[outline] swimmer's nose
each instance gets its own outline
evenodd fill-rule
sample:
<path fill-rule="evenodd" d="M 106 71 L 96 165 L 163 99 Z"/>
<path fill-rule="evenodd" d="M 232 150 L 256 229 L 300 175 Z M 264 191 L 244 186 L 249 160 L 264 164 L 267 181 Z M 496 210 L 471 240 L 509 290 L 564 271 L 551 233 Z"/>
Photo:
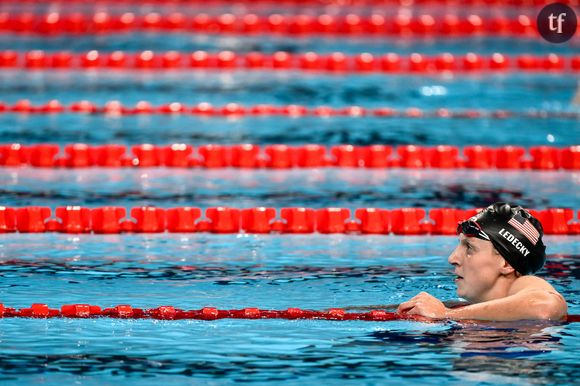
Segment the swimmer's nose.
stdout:
<path fill-rule="evenodd" d="M 458 265 L 459 265 L 458 252 L 459 247 L 456 247 L 451 253 L 448 258 L 448 263 L 455 266 Z"/>

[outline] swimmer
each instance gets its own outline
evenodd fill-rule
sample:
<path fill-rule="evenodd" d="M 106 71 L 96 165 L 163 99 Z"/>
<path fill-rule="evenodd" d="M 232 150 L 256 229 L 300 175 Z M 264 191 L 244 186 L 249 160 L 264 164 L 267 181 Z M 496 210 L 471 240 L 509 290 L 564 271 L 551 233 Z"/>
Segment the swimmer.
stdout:
<path fill-rule="evenodd" d="M 567 315 L 567 305 L 565 299 L 547 281 L 532 275 L 542 267 L 545 261 L 545 246 L 542 240 L 543 230 L 540 222 L 520 206 L 515 206 L 504 203 L 495 203 L 468 220 L 459 223 L 458 230 L 459 244 L 449 257 L 448 262 L 454 266 L 458 296 L 466 300 L 471 304 L 456 308 L 448 308 L 439 300 L 430 294 L 423 292 L 399 305 L 397 312 L 404 314 L 417 315 L 434 319 L 507 321 L 524 320 L 561 320 Z"/>

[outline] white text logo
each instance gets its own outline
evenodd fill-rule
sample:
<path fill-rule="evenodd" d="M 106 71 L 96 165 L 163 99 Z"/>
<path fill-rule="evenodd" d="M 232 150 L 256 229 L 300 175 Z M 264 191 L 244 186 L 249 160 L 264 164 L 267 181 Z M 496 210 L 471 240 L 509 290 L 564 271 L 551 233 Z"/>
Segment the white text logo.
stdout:
<path fill-rule="evenodd" d="M 566 13 L 560 13 L 557 17 L 553 14 L 549 14 L 549 25 L 550 31 L 555 31 L 559 34 L 563 33 L 562 32 L 562 27 Z M 554 21 L 557 21 L 557 27 L 554 26 Z"/>

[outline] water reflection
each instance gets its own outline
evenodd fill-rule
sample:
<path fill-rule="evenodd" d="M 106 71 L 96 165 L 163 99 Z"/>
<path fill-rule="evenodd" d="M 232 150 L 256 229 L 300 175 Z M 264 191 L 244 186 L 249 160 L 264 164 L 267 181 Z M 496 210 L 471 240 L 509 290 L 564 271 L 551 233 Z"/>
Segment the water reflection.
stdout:
<path fill-rule="evenodd" d="M 416 344 L 422 347 L 428 347 L 433 349 L 450 348 L 452 352 L 460 354 L 461 357 L 466 358 L 477 356 L 490 356 L 510 358 L 525 357 L 553 351 L 559 347 L 561 338 L 557 334 L 562 330 L 562 326 L 547 322 L 481 322 L 476 323 L 470 322 L 448 322 L 446 328 L 433 331 L 409 330 L 383 330 L 375 331 L 369 335 L 380 341 L 395 345 Z"/>
<path fill-rule="evenodd" d="M 261 264 L 216 266 L 212 265 L 177 265 L 172 262 L 152 261 L 143 260 L 138 262 L 111 257 L 102 261 L 87 262 L 40 259 L 35 261 L 19 259 L 0 260 L 0 277 L 17 275 L 28 276 L 32 274 L 43 275 L 89 273 L 93 277 L 151 278 L 158 280 L 206 280 L 219 279 L 222 284 L 228 280 L 283 280 L 287 281 L 298 280 L 311 280 L 331 278 L 347 278 L 360 277 L 369 282 L 389 276 L 399 278 L 415 278 L 423 276 L 446 275 L 449 267 L 443 266 L 437 269 L 420 264 L 410 263 L 403 266 L 372 265 L 368 266 L 320 266 L 299 264 L 276 266 Z M 580 267 L 577 256 L 572 255 L 556 258 L 549 257 L 544 270 L 539 273 L 540 277 L 556 279 L 560 282 L 580 279 Z"/>
<path fill-rule="evenodd" d="M 382 277 L 394 274 L 398 277 L 421 276 L 426 273 L 426 269 L 416 265 L 411 265 L 401 268 L 379 265 L 364 267 L 325 267 L 302 265 L 296 265 L 276 267 L 270 267 L 260 264 L 240 266 L 199 266 L 195 265 L 149 264 L 125 262 L 119 260 L 87 265 L 80 263 L 71 263 L 59 261 L 8 260 L 0 263 L 0 276 L 14 277 L 16 275 L 28 276 L 32 274 L 43 275 L 88 273 L 93 279 L 104 278 L 108 280 L 114 277 L 125 278 L 148 278 L 158 280 L 175 280 L 214 281 L 219 284 L 224 285 L 234 281 L 239 285 L 239 280 L 253 281 L 257 280 L 278 281 L 286 282 L 335 278 L 347 278 L 360 277 L 371 283 Z"/>
<path fill-rule="evenodd" d="M 272 206 L 307 206 L 315 208 L 340 206 L 350 208 L 374 206 L 387 208 L 402 207 L 450 207 L 465 208 L 482 207 L 497 201 L 516 201 L 526 206 L 541 209 L 547 207 L 575 207 L 576 201 L 573 188 L 578 184 L 573 173 L 535 172 L 501 173 L 494 171 L 383 169 L 379 170 L 341 168 L 276 170 L 246 170 L 224 169 L 215 170 L 154 168 L 150 169 L 97 170 L 91 169 L 67 170 L 52 170 L 29 168 L 0 169 L 0 194 L 3 198 L 3 204 L 8 206 L 39 205 L 68 205 L 101 206 L 109 203 L 119 206 L 154 205 L 162 207 L 189 205 L 200 207 L 227 205 L 239 207 Z M 552 193 L 558 189 L 558 196 Z"/>
<path fill-rule="evenodd" d="M 190 344 L 174 347 L 174 352 L 162 352 L 168 343 L 160 336 L 156 345 L 147 345 L 147 339 L 139 337 L 139 343 L 133 340 L 132 351 L 113 354 L 100 351 L 73 353 L 69 350 L 49 354 L 31 353 L 0 354 L 0 371 L 7 375 L 56 372 L 89 375 L 97 374 L 128 377 L 151 377 L 164 374 L 186 377 L 223 378 L 239 381 L 272 381 L 320 378 L 329 379 L 380 379 L 386 374 L 397 379 L 421 378 L 427 385 L 477 377 L 482 382 L 491 382 L 498 377 L 517 381 L 557 382 L 563 384 L 575 383 L 575 368 L 564 361 L 552 362 L 545 354 L 562 350 L 561 332 L 567 326 L 551 326 L 544 324 L 513 325 L 487 324 L 452 324 L 430 327 L 425 331 L 409 324 L 405 329 L 376 331 L 367 336 L 340 337 L 340 329 L 327 322 L 324 326 L 333 338 L 327 341 L 322 337 L 311 336 L 304 330 L 306 321 L 287 326 L 290 335 L 301 329 L 299 342 L 288 343 L 288 337 L 270 341 L 274 346 L 268 349 L 262 345 L 269 342 L 271 331 L 257 339 L 256 331 L 248 327 L 249 341 L 223 347 L 224 342 L 233 342 L 234 338 L 219 339 L 215 346 L 210 345 L 201 350 Z M 170 328 L 157 325 L 156 330 Z"/>
<path fill-rule="evenodd" d="M 434 331 L 392 330 L 375 331 L 370 336 L 383 344 L 388 344 L 389 348 L 396 347 L 402 349 L 406 347 L 421 348 L 433 353 L 454 355 L 450 362 L 452 367 L 451 374 L 461 379 L 477 379 L 483 382 L 490 382 L 499 377 L 510 377 L 540 378 L 551 376 L 560 368 L 563 372 L 558 375 L 563 376 L 566 372 L 563 364 L 543 359 L 531 359 L 549 353 L 563 350 L 561 332 L 565 330 L 565 325 L 558 325 L 545 322 L 530 322 L 512 323 L 487 322 L 469 323 L 450 322 L 448 328 Z"/>

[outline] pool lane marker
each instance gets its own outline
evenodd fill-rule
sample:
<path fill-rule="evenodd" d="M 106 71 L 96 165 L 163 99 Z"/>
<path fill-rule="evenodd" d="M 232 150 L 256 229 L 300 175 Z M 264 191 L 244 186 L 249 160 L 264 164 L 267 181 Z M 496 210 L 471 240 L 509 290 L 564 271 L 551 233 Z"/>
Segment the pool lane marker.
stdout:
<path fill-rule="evenodd" d="M 195 148 L 188 144 L 155 145 L 151 144 L 131 145 L 131 155 L 126 154 L 127 146 L 119 144 L 93 145 L 79 143 L 65 145 L 63 149 L 57 144 L 22 145 L 18 143 L 0 144 L 0 167 L 83 168 L 118 168 L 122 167 L 139 168 L 167 167 L 172 168 L 205 168 L 209 169 L 230 168 L 255 169 L 330 168 L 364 168 L 375 169 L 398 168 L 421 169 L 431 168 L 442 169 L 557 170 L 575 171 L 580 169 L 580 145 L 561 148 L 548 146 L 533 146 L 529 148 L 509 145 L 496 148 L 482 145 L 464 146 L 462 153 L 459 147 L 450 145 L 425 146 L 417 145 L 404 145 L 396 147 L 388 145 L 376 145 L 358 146 L 345 144 L 328 147 L 318 144 L 298 145 L 294 146 L 277 144 L 262 147 L 252 144 L 223 145 L 215 144 L 202 145 Z"/>
<path fill-rule="evenodd" d="M 280 51 L 272 53 L 223 51 L 217 52 L 198 51 L 190 52 L 167 51 L 163 52 L 146 51 L 136 52 L 115 51 L 111 52 L 90 51 L 81 53 L 65 51 L 49 52 L 41 50 L 19 51 L 5 50 L 0 52 L 0 71 L 13 70 L 50 71 L 59 70 L 59 72 L 85 70 L 93 72 L 97 70 L 116 71 L 122 70 L 136 72 L 181 70 L 186 71 L 216 70 L 220 72 L 238 70 L 284 70 L 333 73 L 340 74 L 350 72 L 362 74 L 369 73 L 427 75 L 456 73 L 461 74 L 500 74 L 508 72 L 545 73 L 580 73 L 580 55 L 563 55 L 552 53 L 544 55 L 526 54 L 509 55 L 496 52 L 489 55 L 473 53 L 455 55 L 450 53 L 431 55 L 416 53 L 405 55 L 390 53 L 375 55 L 370 53 L 346 54 L 341 52 L 323 53 L 308 52 L 302 53 L 295 53 Z"/>
<path fill-rule="evenodd" d="M 458 223 L 477 214 L 478 209 L 435 208 L 428 211 L 422 208 L 383 209 L 379 208 L 359 208 L 354 211 L 354 219 L 349 208 L 325 208 L 319 209 L 295 207 L 277 209 L 265 207 L 251 208 L 212 207 L 205 209 L 205 218 L 202 218 L 202 209 L 195 207 L 160 208 L 154 207 L 135 207 L 128 210 L 131 218 L 127 218 L 127 210 L 122 207 L 110 207 L 90 208 L 78 206 L 57 207 L 53 213 L 49 207 L 30 206 L 18 208 L 0 207 L 0 233 L 33 233 L 56 232 L 74 234 L 84 233 L 107 234 L 132 233 L 193 233 L 202 232 L 222 234 L 246 233 L 251 234 L 305 234 L 320 233 L 325 234 L 432 235 L 456 235 Z M 542 223 L 545 235 L 580 235 L 580 212 L 575 220 L 575 210 L 567 208 L 549 208 L 551 209 L 529 211 Z"/>
<path fill-rule="evenodd" d="M 94 115 L 103 114 L 112 117 L 128 115 L 150 115 L 155 114 L 188 115 L 208 117 L 221 117 L 236 118 L 270 116 L 293 117 L 318 117 L 323 118 L 338 117 L 361 118 L 367 117 L 386 118 L 432 119 L 436 118 L 447 119 L 538 119 L 542 120 L 549 119 L 580 120 L 580 111 L 558 111 L 533 109 L 520 111 L 501 109 L 496 110 L 474 109 L 454 109 L 442 108 L 430 110 L 413 107 L 402 109 L 386 107 L 367 108 L 355 105 L 339 107 L 321 105 L 311 107 L 294 104 L 283 105 L 261 104 L 247 106 L 237 103 L 230 103 L 215 106 L 207 102 L 201 102 L 195 105 L 189 105 L 178 102 L 156 105 L 146 101 L 140 101 L 133 105 L 124 104 L 116 100 L 108 101 L 100 105 L 86 100 L 77 101 L 65 104 L 56 99 L 40 104 L 33 104 L 29 99 L 22 99 L 12 103 L 5 103 L 0 101 L 0 114 L 88 114 Z"/>
<path fill-rule="evenodd" d="M 403 6 L 407 7 L 411 6 L 418 7 L 422 6 L 447 5 L 458 6 L 458 0 L 342 0 L 340 4 L 341 9 L 348 9 L 351 7 L 367 7 L 372 5 L 379 6 Z M 515 7 L 532 8 L 543 5 L 553 3 L 553 0 L 467 0 L 461 0 L 460 4 L 462 7 L 473 6 L 480 8 L 484 6 L 488 9 L 493 9 L 497 10 L 514 8 Z M 297 7 L 329 5 L 329 0 L 252 0 L 251 3 L 258 4 L 262 8 L 265 6 L 274 6 L 277 8 L 281 6 L 288 7 L 299 6 Z M 147 3 L 162 5 L 169 5 L 173 8 L 175 5 L 188 6 L 196 6 L 201 5 L 205 7 L 212 6 L 231 6 L 231 0 L 148 0 Z M 71 4 L 79 5 L 88 4 L 92 5 L 123 4 L 129 5 L 134 4 L 142 5 L 143 0 L 53 0 L 52 3 L 59 4 Z M 560 2 L 573 6 L 580 4 L 579 0 L 560 0 Z M 20 0 L 19 3 L 37 3 L 39 0 Z"/>
<path fill-rule="evenodd" d="M 295 308 L 289 308 L 285 310 L 266 310 L 254 308 L 223 310 L 211 307 L 194 310 L 184 310 L 170 306 L 163 306 L 147 309 L 135 308 L 130 305 L 120 305 L 110 308 L 102 308 L 98 306 L 86 304 L 76 304 L 64 305 L 59 309 L 53 309 L 44 304 L 37 303 L 28 308 L 8 308 L 0 303 L 0 318 L 99 318 L 177 320 L 203 320 L 208 321 L 222 319 L 278 319 L 301 320 L 362 321 L 395 321 L 399 320 L 420 321 L 430 321 L 432 320 L 417 316 L 376 310 L 360 313 L 347 312 L 340 308 L 333 308 L 326 311 L 318 311 Z M 580 322 L 580 315 L 567 315 L 565 322 Z"/>
<path fill-rule="evenodd" d="M 123 33 L 162 33 L 175 32 L 193 34 L 248 36 L 333 36 L 340 37 L 349 36 L 400 37 L 439 37 L 454 38 L 498 36 L 516 38 L 537 38 L 538 34 L 536 25 L 535 14 L 528 11 L 518 14 L 511 11 L 511 16 L 489 16 L 478 14 L 479 10 L 475 9 L 467 15 L 458 16 L 452 13 L 442 14 L 416 13 L 412 15 L 391 10 L 370 14 L 358 14 L 354 12 L 334 15 L 325 13 L 319 14 L 292 13 L 290 9 L 283 14 L 279 13 L 263 14 L 201 13 L 189 14 L 177 12 L 164 13 L 156 12 L 139 13 L 127 12 L 60 13 L 55 11 L 47 13 L 16 12 L 0 14 L 0 33 L 46 36 L 67 35 L 71 36 L 116 34 Z"/>

